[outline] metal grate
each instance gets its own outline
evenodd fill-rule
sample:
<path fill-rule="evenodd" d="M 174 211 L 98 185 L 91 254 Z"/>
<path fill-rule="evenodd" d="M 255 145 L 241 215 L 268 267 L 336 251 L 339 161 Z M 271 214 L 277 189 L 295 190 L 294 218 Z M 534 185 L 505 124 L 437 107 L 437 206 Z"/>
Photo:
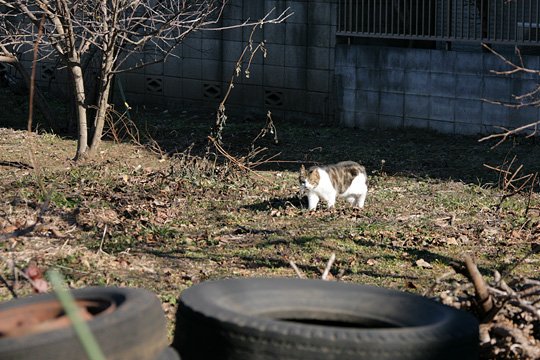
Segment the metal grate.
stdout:
<path fill-rule="evenodd" d="M 467 41 L 491 43 L 502 43 L 520 45 L 540 45 L 540 0 L 338 0 L 338 17 L 337 34 L 343 36 L 350 36 L 415 40 L 450 41 Z"/>

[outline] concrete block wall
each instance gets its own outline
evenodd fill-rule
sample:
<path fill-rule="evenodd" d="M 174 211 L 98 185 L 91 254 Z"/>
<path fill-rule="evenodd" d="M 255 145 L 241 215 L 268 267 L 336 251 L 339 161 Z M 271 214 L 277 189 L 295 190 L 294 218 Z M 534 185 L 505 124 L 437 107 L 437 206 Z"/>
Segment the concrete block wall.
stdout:
<path fill-rule="evenodd" d="M 509 70 L 508 66 L 491 53 L 450 51 L 340 44 L 336 48 L 336 76 L 338 85 L 337 114 L 342 124 L 357 127 L 414 127 L 431 129 L 445 133 L 465 134 L 492 133 L 497 125 L 512 128 L 540 119 L 539 108 L 531 107 L 515 109 L 493 104 L 488 101 L 514 102 L 513 96 L 526 93 L 534 89 L 537 83 L 530 74 L 516 74 L 509 76 L 494 74 L 492 70 Z M 539 56 L 525 56 L 525 62 L 537 70 L 539 63 Z"/>
<path fill-rule="evenodd" d="M 334 118 L 334 74 L 336 11 L 336 0 L 231 0 L 226 7 L 221 22 L 215 26 L 232 26 L 248 19 L 259 20 L 273 9 L 274 17 L 289 7 L 293 15 L 282 24 L 266 25 L 254 33 L 253 42 L 254 47 L 264 40 L 267 51 L 266 57 L 260 52 L 255 55 L 248 70 L 246 62 L 242 67 L 242 75 L 234 78 L 234 86 L 226 107 L 251 116 L 255 113 L 264 116 L 267 111 L 272 111 L 274 117 L 288 119 L 304 118 L 326 120 Z M 126 95 L 130 103 L 150 103 L 174 108 L 191 104 L 216 109 L 227 90 L 229 82 L 235 71 L 236 63 L 248 42 L 252 28 L 247 27 L 221 31 L 202 31 L 190 34 L 165 63 L 122 75 L 120 79 L 126 89 Z M 244 76 L 249 69 L 249 77 Z"/>

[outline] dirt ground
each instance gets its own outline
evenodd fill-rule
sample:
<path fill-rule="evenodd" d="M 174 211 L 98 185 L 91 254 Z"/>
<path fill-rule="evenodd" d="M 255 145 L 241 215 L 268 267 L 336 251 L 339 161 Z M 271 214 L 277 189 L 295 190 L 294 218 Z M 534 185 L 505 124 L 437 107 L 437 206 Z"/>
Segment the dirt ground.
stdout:
<path fill-rule="evenodd" d="M 205 280 L 228 277 L 297 276 L 289 261 L 293 261 L 308 277 L 319 278 L 331 254 L 337 255 L 330 277 L 334 280 L 376 285 L 438 297 L 453 284 L 464 282 L 463 275 L 452 274 L 452 264 L 461 261 L 466 252 L 473 255 L 487 280 L 497 271 L 508 278 L 529 277 L 538 279 L 539 255 L 530 253 L 539 239 L 539 194 L 525 190 L 501 202 L 500 174 L 483 165 L 508 167 L 515 155 L 515 164 L 525 164 L 520 174 L 534 173 L 540 169 L 538 150 L 533 140 L 514 139 L 493 150 L 475 137 L 447 136 L 419 130 L 357 130 L 313 124 L 276 123 L 278 144 L 269 135 L 252 144 L 263 122 L 240 120 L 226 128 L 223 148 L 237 159 L 230 162 L 213 146 L 208 147 L 206 137 L 212 121 L 211 114 L 149 112 L 139 115 L 163 152 L 159 154 L 128 143 L 105 142 L 96 160 L 73 163 L 76 141 L 47 132 L 33 133 L 0 127 L 0 232 L 6 238 L 0 242 L 0 274 L 20 296 L 34 292 L 32 286 L 18 275 L 14 268 L 24 271 L 33 262 L 41 269 L 59 268 L 71 286 L 109 285 L 147 287 L 159 296 L 172 326 L 176 302 L 183 289 Z M 302 164 L 329 163 L 343 160 L 361 161 L 369 171 L 369 191 L 365 209 L 358 211 L 339 201 L 335 210 L 320 209 L 310 214 L 298 192 L 297 169 Z M 6 286 L 0 286 L 0 300 L 12 298 Z M 246 171 L 238 165 L 260 165 Z"/>

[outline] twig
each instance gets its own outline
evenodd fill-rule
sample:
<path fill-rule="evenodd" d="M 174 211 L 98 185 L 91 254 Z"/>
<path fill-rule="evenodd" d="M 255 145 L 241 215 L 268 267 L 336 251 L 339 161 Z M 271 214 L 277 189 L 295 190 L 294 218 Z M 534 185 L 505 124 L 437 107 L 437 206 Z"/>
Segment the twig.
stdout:
<path fill-rule="evenodd" d="M 330 258 L 322 275 L 322 280 L 328 280 L 327 278 L 329 274 L 331 268 L 336 258 L 335 252 L 334 254 L 333 252 Z"/>
<path fill-rule="evenodd" d="M 98 254 L 101 253 L 103 253 L 107 254 L 103 249 L 102 250 L 103 246 L 107 230 L 108 226 L 106 223 L 104 229 L 102 236 L 101 242 L 98 250 Z"/>
<path fill-rule="evenodd" d="M 523 333 L 523 332 L 516 328 L 511 328 L 504 326 L 493 326 L 492 331 L 496 334 L 503 337 L 512 337 L 516 342 L 519 346 L 526 354 L 521 355 L 527 355 L 523 358 L 537 359 L 540 358 L 540 348 L 530 343 L 527 337 Z"/>
<path fill-rule="evenodd" d="M 300 270 L 294 262 L 293 260 L 290 260 L 289 263 L 296 273 L 298 277 L 302 279 L 306 278 L 305 274 Z"/>
<path fill-rule="evenodd" d="M 477 298 L 480 304 L 484 319 L 483 318 L 484 322 L 493 309 L 493 300 L 490 294 L 486 283 L 473 260 L 467 253 L 464 258 L 467 271 L 474 286 L 476 291 Z"/>

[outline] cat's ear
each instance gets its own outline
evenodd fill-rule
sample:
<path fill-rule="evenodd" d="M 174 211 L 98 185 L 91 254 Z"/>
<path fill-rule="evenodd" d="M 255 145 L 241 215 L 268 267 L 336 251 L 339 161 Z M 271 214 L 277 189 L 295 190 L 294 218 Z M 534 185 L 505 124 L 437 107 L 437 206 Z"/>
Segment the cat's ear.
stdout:
<path fill-rule="evenodd" d="M 306 170 L 303 164 L 301 164 L 300 170 L 300 174 L 301 172 L 302 174 L 306 172 Z"/>

